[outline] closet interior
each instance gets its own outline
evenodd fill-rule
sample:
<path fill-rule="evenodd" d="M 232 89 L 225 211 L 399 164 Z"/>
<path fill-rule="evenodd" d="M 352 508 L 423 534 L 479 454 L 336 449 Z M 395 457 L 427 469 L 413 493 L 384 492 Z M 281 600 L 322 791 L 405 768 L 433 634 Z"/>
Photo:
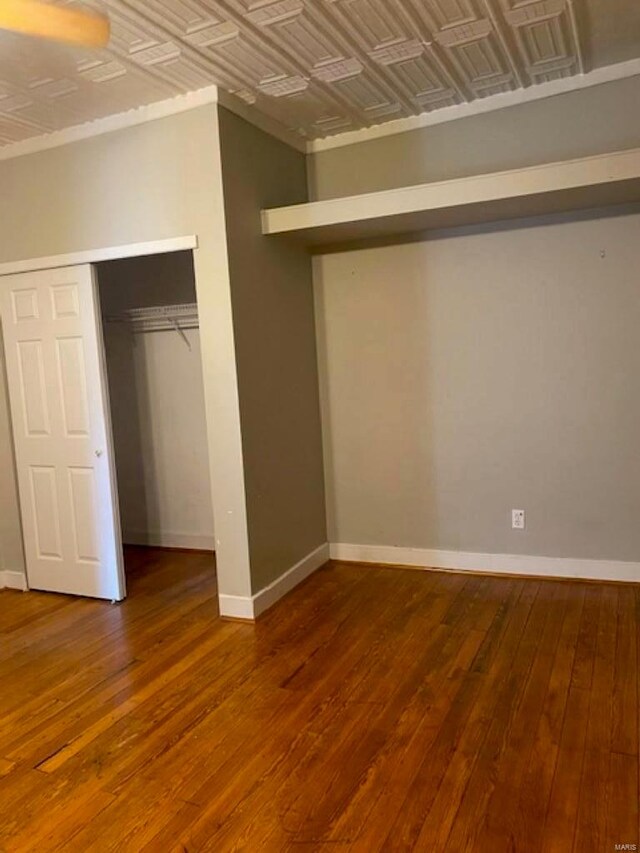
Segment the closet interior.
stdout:
<path fill-rule="evenodd" d="M 214 551 L 214 535 L 196 293 L 192 252 L 175 253 L 105 262 L 97 266 L 110 401 L 123 544 Z"/>

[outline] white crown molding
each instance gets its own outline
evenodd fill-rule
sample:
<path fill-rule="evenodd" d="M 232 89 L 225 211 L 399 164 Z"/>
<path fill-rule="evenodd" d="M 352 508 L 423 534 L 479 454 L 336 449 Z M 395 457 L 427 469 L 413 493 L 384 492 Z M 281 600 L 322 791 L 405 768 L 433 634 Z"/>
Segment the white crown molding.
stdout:
<path fill-rule="evenodd" d="M 202 89 L 172 98 L 157 102 L 50 133 L 0 147 L 0 160 L 11 159 L 62 146 L 97 136 L 113 132 L 178 114 L 201 106 L 218 103 L 219 91 L 217 86 L 210 86 Z"/>
<path fill-rule="evenodd" d="M 250 597 L 245 597 L 219 594 L 220 615 L 227 618 L 253 621 L 304 580 L 324 565 L 330 559 L 330 548 L 329 544 L 323 544 L 306 556 L 268 586 Z"/>
<path fill-rule="evenodd" d="M 634 59 L 626 62 L 600 68 L 584 74 L 560 79 L 474 101 L 315 140 L 305 141 L 276 120 L 216 86 L 212 86 L 50 133 L 0 147 L 0 160 L 7 160 L 62 146 L 160 119 L 206 105 L 217 103 L 293 148 L 303 153 L 313 154 L 482 114 L 640 75 L 640 59 Z"/>
<path fill-rule="evenodd" d="M 632 562 L 522 555 L 492 554 L 410 548 L 393 546 L 363 545 L 332 543 L 329 548 L 332 560 L 421 569 L 441 569 L 521 576 L 526 576 L 624 582 L 640 582 L 640 563 Z"/>
<path fill-rule="evenodd" d="M 307 154 L 307 141 L 288 129 L 275 119 L 246 103 L 236 96 L 219 89 L 218 104 L 256 127 L 298 151 Z"/>
<path fill-rule="evenodd" d="M 337 148 L 348 146 L 486 113 L 592 87 L 599 85 L 640 75 L 640 59 L 634 59 L 626 62 L 600 68 L 584 74 L 563 78 L 517 90 L 434 111 L 320 139 L 309 141 L 306 147 L 309 155 Z"/>
<path fill-rule="evenodd" d="M 640 58 L 593 70 L 585 74 L 575 75 L 461 104 L 307 142 L 273 118 L 214 85 L 168 99 L 0 147 L 0 160 L 6 160 L 69 144 L 167 117 L 205 105 L 217 103 L 288 145 L 303 153 L 312 154 L 453 121 L 588 88 L 610 82 L 640 75 Z"/>

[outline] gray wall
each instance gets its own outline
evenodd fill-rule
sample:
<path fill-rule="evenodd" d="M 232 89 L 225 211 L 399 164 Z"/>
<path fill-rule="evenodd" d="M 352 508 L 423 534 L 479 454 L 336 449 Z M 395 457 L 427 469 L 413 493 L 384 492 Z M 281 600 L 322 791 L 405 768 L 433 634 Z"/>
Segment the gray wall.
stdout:
<path fill-rule="evenodd" d="M 640 561 L 640 281 L 640 212 L 623 216 L 569 217 L 437 234 L 422 242 L 329 255 L 315 258 L 316 303 L 330 542 Z M 510 509 L 525 508 L 528 526 L 524 533 L 511 531 Z"/>
<path fill-rule="evenodd" d="M 260 230 L 260 208 L 306 201 L 306 172 L 304 156 L 224 109 L 220 109 L 221 148 L 243 447 L 244 451 L 252 589 L 255 594 L 327 540 L 314 319 L 311 261 L 305 251 L 287 243 L 262 237 Z"/>
<path fill-rule="evenodd" d="M 309 183 L 311 199 L 323 199 L 497 171 L 632 148 L 640 146 L 640 76 L 630 78 L 476 116 L 318 153 L 309 157 Z"/>
<path fill-rule="evenodd" d="M 227 595 L 247 596 L 250 589 L 244 482 L 222 190 L 217 107 L 210 105 L 112 133 L 14 159 L 0 161 L 0 263 L 193 234 L 198 235 L 199 245 L 194 256 L 202 338 L 202 360 L 212 481 L 216 500 L 214 509 L 219 587 Z M 16 553 L 20 545 L 20 528 L 13 521 L 2 532 L 2 554 Z M 14 487 L 0 489 L 0 518 L 15 517 L 17 501 Z M 0 461 L 10 446 L 7 428 L 0 416 Z"/>

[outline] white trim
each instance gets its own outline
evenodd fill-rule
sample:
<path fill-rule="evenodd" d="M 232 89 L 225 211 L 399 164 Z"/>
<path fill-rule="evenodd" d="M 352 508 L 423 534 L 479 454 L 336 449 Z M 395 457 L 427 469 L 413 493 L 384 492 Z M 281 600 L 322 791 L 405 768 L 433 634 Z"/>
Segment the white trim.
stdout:
<path fill-rule="evenodd" d="M 323 544 L 300 561 L 271 584 L 253 596 L 254 617 L 259 616 L 272 606 L 280 599 L 326 563 L 330 558 L 330 549 L 328 544 Z"/>
<path fill-rule="evenodd" d="M 287 571 L 271 584 L 250 597 L 245 597 L 219 594 L 219 600 L 221 616 L 232 618 L 249 620 L 253 621 L 304 580 L 325 564 L 330 559 L 330 548 L 329 544 L 323 544 L 305 557 Z"/>
<path fill-rule="evenodd" d="M 198 245 L 198 238 L 194 235 L 185 236 L 112 247 L 97 248 L 73 253 L 30 259 L 0 263 L 0 276 L 10 275 L 41 270 L 97 263 L 106 261 L 197 249 Z"/>
<path fill-rule="evenodd" d="M 17 142 L 0 147 L 0 160 L 6 160 L 58 147 L 108 133 L 128 128 L 191 110 L 198 107 L 218 103 L 218 87 L 210 86 L 205 88 L 95 120 Z"/>
<path fill-rule="evenodd" d="M 523 104 L 550 97 L 640 75 L 640 59 L 633 59 L 628 61 L 593 70 L 585 74 L 555 80 L 461 104 L 424 113 L 353 131 L 348 131 L 337 135 L 308 142 L 307 153 L 312 154 L 440 124 Z"/>
<path fill-rule="evenodd" d="M 219 610 L 222 617 L 247 621 L 255 621 L 253 599 L 249 597 L 230 595 L 219 593 Z"/>
<path fill-rule="evenodd" d="M 639 75 L 640 71 L 640 58 L 597 69 L 584 74 L 563 78 L 470 102 L 327 137 L 305 142 L 273 118 L 224 91 L 212 86 L 63 129 L 0 147 L 0 160 L 10 159 L 43 151 L 160 119 L 206 105 L 218 103 L 299 151 L 311 154 L 469 117 Z"/>
<path fill-rule="evenodd" d="M 458 210 L 461 220 L 469 215 L 469 205 L 482 206 L 481 219 L 488 221 L 501 214 L 500 202 L 518 200 L 517 213 L 519 217 L 545 212 L 571 209 L 571 190 L 590 189 L 588 204 L 595 207 L 624 200 L 624 187 L 628 181 L 634 190 L 640 177 L 640 148 L 588 157 L 369 193 L 263 210 L 261 214 L 263 234 L 299 233 L 320 245 L 328 232 L 328 240 L 362 238 L 370 234 L 370 225 L 378 223 L 377 235 L 388 228 L 388 233 L 399 233 L 398 222 L 406 232 L 438 227 L 438 219 L 433 212 Z M 579 206 L 588 207 L 583 193 Z M 532 210 L 527 209 L 526 202 L 532 198 Z"/>
<path fill-rule="evenodd" d="M 122 533 L 123 544 L 153 547 L 158 547 L 215 551 L 215 536 L 211 534 L 201 534 L 181 533 L 162 531 L 143 531 L 127 530 Z"/>
<path fill-rule="evenodd" d="M 6 571 L 0 571 L 0 589 L 5 588 L 26 591 L 28 587 L 26 575 L 22 572 L 4 570 Z"/>
<path fill-rule="evenodd" d="M 307 141 L 290 130 L 269 115 L 246 103 L 239 98 L 221 89 L 218 98 L 218 104 L 261 130 L 293 148 L 301 153 L 307 153 Z"/>
<path fill-rule="evenodd" d="M 617 561 L 522 555 L 493 554 L 423 549 L 390 546 L 343 544 L 333 543 L 330 547 L 331 559 L 349 562 L 356 562 L 395 566 L 405 566 L 424 569 L 442 569 L 486 572 L 500 574 L 611 581 L 640 582 L 640 563 Z"/>

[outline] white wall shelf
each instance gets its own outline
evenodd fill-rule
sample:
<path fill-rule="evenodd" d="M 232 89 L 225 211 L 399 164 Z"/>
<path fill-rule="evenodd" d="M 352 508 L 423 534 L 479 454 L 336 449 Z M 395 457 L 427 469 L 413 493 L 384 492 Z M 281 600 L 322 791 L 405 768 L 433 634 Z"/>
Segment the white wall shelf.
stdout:
<path fill-rule="evenodd" d="M 607 154 L 502 172 L 431 183 L 262 211 L 262 230 L 265 235 L 289 235 L 313 249 L 371 239 L 380 239 L 429 230 L 627 203 L 640 201 L 640 148 Z"/>

